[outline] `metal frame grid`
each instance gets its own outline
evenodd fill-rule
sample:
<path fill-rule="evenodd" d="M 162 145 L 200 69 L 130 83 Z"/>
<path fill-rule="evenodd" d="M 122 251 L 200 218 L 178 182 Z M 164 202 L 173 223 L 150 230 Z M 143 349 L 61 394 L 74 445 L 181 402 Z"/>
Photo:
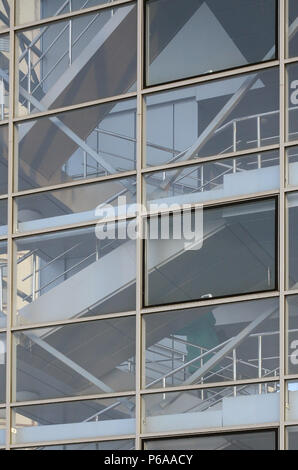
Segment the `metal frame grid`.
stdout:
<path fill-rule="evenodd" d="M 112 7 L 129 4 L 133 0 L 118 0 L 94 7 L 22 25 L 15 24 L 17 0 L 11 0 L 11 10 L 10 27 L 1 31 L 0 35 L 9 34 L 10 40 L 10 77 L 9 118 L 1 122 L 0 126 L 8 125 L 9 134 L 8 183 L 8 194 L 0 197 L 8 202 L 8 236 L 1 236 L 0 240 L 8 240 L 8 303 L 7 328 L 0 331 L 6 332 L 7 342 L 6 404 L 0 405 L 0 409 L 6 409 L 6 449 L 37 447 L 47 445 L 131 439 L 135 439 L 137 449 L 142 449 L 143 441 L 147 438 L 190 435 L 189 431 L 152 434 L 142 432 L 142 400 L 145 395 L 169 392 L 210 388 L 207 384 L 143 390 L 144 334 L 141 317 L 145 314 L 203 306 L 270 298 L 278 298 L 280 307 L 280 376 L 276 378 L 268 378 L 243 381 L 239 380 L 212 384 L 212 388 L 253 383 L 279 382 L 280 392 L 280 421 L 267 424 L 238 427 L 227 427 L 219 429 L 198 429 L 191 434 L 202 435 L 233 431 L 274 428 L 279 430 L 279 448 L 284 449 L 286 445 L 286 426 L 291 425 L 298 425 L 298 421 L 290 423 L 286 421 L 285 410 L 287 399 L 286 387 L 289 379 L 298 379 L 298 375 L 287 375 L 286 366 L 287 337 L 286 300 L 288 296 L 298 294 L 298 290 L 288 290 L 286 281 L 287 251 L 287 209 L 286 204 L 287 194 L 298 191 L 298 187 L 288 187 L 287 182 L 286 150 L 298 144 L 298 140 L 287 142 L 287 118 L 286 114 L 287 94 L 287 64 L 298 63 L 298 57 L 287 59 L 287 14 L 288 0 L 279 0 L 279 56 L 277 60 L 212 74 L 150 87 L 144 89 L 144 18 L 145 0 L 136 0 L 138 6 L 137 47 L 137 91 L 125 94 L 21 117 L 15 116 L 15 91 L 17 74 L 16 63 L 16 35 L 21 30 L 48 24 Z M 96 182 L 116 179 L 134 175 L 137 181 L 137 202 L 142 204 L 144 192 L 143 177 L 153 171 L 196 165 L 200 163 L 221 160 L 257 152 L 258 148 L 234 153 L 147 168 L 143 166 L 143 157 L 145 153 L 145 98 L 149 94 L 195 84 L 213 81 L 217 79 L 241 75 L 247 72 L 261 71 L 279 66 L 280 94 L 280 144 L 262 147 L 262 152 L 268 150 L 280 150 L 280 189 L 234 198 L 221 199 L 210 204 L 215 205 L 233 201 L 250 200 L 270 195 L 279 197 L 279 290 L 272 292 L 235 296 L 222 299 L 210 299 L 168 306 L 144 308 L 142 302 L 144 260 L 143 255 L 142 236 L 137 241 L 136 312 L 117 313 L 84 319 L 83 321 L 93 321 L 101 319 L 135 316 L 136 320 L 136 389 L 128 393 L 120 393 L 16 403 L 12 402 L 12 380 L 13 376 L 12 343 L 12 332 L 35 328 L 76 323 L 83 320 L 69 320 L 16 327 L 13 323 L 13 295 L 15 282 L 14 257 L 14 244 L 16 239 L 38 234 L 94 225 L 94 222 L 82 223 L 24 233 L 15 233 L 14 228 L 15 198 L 22 195 L 43 193 L 52 190 L 92 184 Z M 18 192 L 14 191 L 14 179 L 16 160 L 15 124 L 42 117 L 132 97 L 137 99 L 137 165 L 136 170 L 124 173 Z M 13 444 L 11 437 L 12 419 L 12 409 L 31 404 L 59 403 L 70 401 L 79 401 L 120 396 L 136 396 L 136 435 L 110 437 L 88 440 L 84 439 L 59 442 L 18 445 Z M 146 214 L 136 213 L 139 233 L 143 230 L 143 221 Z"/>

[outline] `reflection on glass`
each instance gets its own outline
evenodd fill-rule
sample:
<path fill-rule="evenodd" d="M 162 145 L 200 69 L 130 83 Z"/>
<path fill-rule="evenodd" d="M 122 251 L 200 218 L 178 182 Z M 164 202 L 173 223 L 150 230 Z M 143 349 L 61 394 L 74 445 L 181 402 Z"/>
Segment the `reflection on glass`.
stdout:
<path fill-rule="evenodd" d="M 169 392 L 160 394 L 148 395 L 143 396 L 143 432 L 157 433 L 167 431 L 189 431 L 200 428 L 219 428 L 228 426 L 253 425 L 279 421 L 279 403 L 278 382 L 244 385 L 234 387 L 209 388 L 198 390 L 192 390 L 180 392 Z"/>
<path fill-rule="evenodd" d="M 135 403 L 134 398 L 128 397 L 120 397 L 118 398 L 110 398 L 99 400 L 74 402 L 60 403 L 43 405 L 25 406 L 15 408 L 13 415 L 13 428 L 12 439 L 14 444 L 48 442 L 62 440 L 93 438 L 121 435 L 129 435 L 135 433 Z"/>
<path fill-rule="evenodd" d="M 298 13 L 298 4 L 297 0 L 288 0 L 288 12 L 289 16 L 288 27 L 288 57 L 293 57 L 298 56 L 298 29 L 297 25 Z"/>
<path fill-rule="evenodd" d="M 147 71 L 147 84 L 150 85 L 205 74 L 209 74 L 216 71 L 268 60 L 276 58 L 276 0 L 263 1 L 257 0 L 227 0 L 223 1 L 213 0 L 158 0 L 147 0 L 147 7 Z"/>
<path fill-rule="evenodd" d="M 185 450 L 221 450 L 219 451 L 226 450 L 277 450 L 276 445 L 276 431 L 254 431 L 252 432 L 226 433 L 217 434 L 206 436 L 187 437 L 156 439 L 145 442 L 145 450 L 166 450 L 170 451 Z"/>
<path fill-rule="evenodd" d="M 5 446 L 6 438 L 6 409 L 4 408 L 0 408 L 0 446 Z"/>
<path fill-rule="evenodd" d="M 87 443 L 69 444 L 64 444 L 53 446 L 32 447 L 16 449 L 19 450 L 26 450 L 30 451 L 34 450 L 53 451 L 60 451 L 64 450 L 75 451 L 96 451 L 94 450 L 108 451 L 113 450 L 120 451 L 135 450 L 135 444 L 134 440 L 117 440 L 113 441 L 107 441 Z"/>
<path fill-rule="evenodd" d="M 187 384 L 208 383 L 241 379 L 275 376 L 279 375 L 279 316 L 277 299 L 227 304 L 145 315 L 146 348 L 145 363 L 146 387 L 178 386 Z"/>
<path fill-rule="evenodd" d="M 8 227 L 7 222 L 8 224 L 8 205 L 7 200 L 3 199 L 4 200 L 0 200 L 0 236 L 2 236 L 7 235 Z"/>
<path fill-rule="evenodd" d="M 291 426 L 287 428 L 287 449 L 290 450 L 298 450 L 298 427 L 296 426 Z"/>
<path fill-rule="evenodd" d="M 9 60 L 10 62 L 9 53 L 9 35 L 1 35 L 0 38 L 0 120 L 8 119 L 9 107 Z M 1 6 L 0 8 L 0 19 L 1 17 Z M 1 28 L 1 22 L 0 24 L 0 30 Z"/>
<path fill-rule="evenodd" d="M 14 396 L 17 401 L 22 401 L 30 399 L 57 398 L 65 396 L 74 396 L 91 395 L 133 390 L 135 386 L 135 317 L 121 318 L 74 324 L 50 328 L 27 330 L 14 334 L 14 343 L 16 374 Z"/>
<path fill-rule="evenodd" d="M 287 163 L 288 167 L 287 184 L 291 186 L 298 186 L 298 146 L 294 146 L 287 149 Z"/>
<path fill-rule="evenodd" d="M 288 374 L 298 374 L 298 296 L 289 296 L 287 299 L 287 326 L 288 330 L 287 333 L 288 355 Z"/>
<path fill-rule="evenodd" d="M 7 241 L 0 241 L 0 330 L 6 327 L 7 304 L 8 299 L 7 298 Z"/>
<path fill-rule="evenodd" d="M 193 203 L 202 202 L 224 198 L 265 191 L 279 188 L 280 183 L 279 168 L 279 150 L 226 159 L 189 166 L 149 173 L 145 176 L 146 190 L 146 198 L 148 210 L 151 205 L 181 203 Z"/>
<path fill-rule="evenodd" d="M 287 384 L 286 411 L 286 420 L 289 421 L 297 421 L 298 417 L 298 384 L 297 380 L 293 380 L 288 382 Z"/>
<path fill-rule="evenodd" d="M 1 2 L 0 7 L 0 31 L 4 30 L 9 28 L 10 24 L 10 16 L 11 0 L 5 0 Z"/>
<path fill-rule="evenodd" d="M 136 99 L 129 99 L 71 111 L 18 124 L 16 128 L 18 147 L 18 189 L 22 190 L 68 182 L 82 179 L 99 177 L 134 170 L 136 166 Z"/>
<path fill-rule="evenodd" d="M 288 141 L 298 140 L 298 64 L 292 64 L 287 67 L 288 77 Z"/>
<path fill-rule="evenodd" d="M 111 217 L 116 217 L 135 214 L 135 207 L 136 194 L 135 177 L 111 180 L 103 182 L 88 185 L 78 186 L 74 186 L 70 188 L 26 196 L 16 198 L 18 213 L 18 220 L 17 231 L 22 232 L 82 222 L 95 221 L 99 219 L 99 209 L 107 204 L 109 207 L 104 215 Z M 119 198 L 125 196 L 123 203 L 119 204 Z"/>
<path fill-rule="evenodd" d="M 274 68 L 269 70 L 210 82 L 150 95 L 146 98 L 147 112 L 146 120 L 147 124 L 146 135 L 147 139 L 146 160 L 148 166 L 185 161 L 196 158 L 258 148 L 279 142 L 279 84 L 278 70 Z"/>
<path fill-rule="evenodd" d="M 177 213 L 173 216 L 164 215 L 148 218 L 146 226 L 148 234 L 146 245 L 146 262 L 145 301 L 146 306 L 167 304 L 201 299 L 272 290 L 276 289 L 276 199 L 265 199 L 256 201 L 209 208 L 201 208 L 191 213 Z"/>
<path fill-rule="evenodd" d="M 124 233 L 130 223 L 121 222 L 109 227 L 108 238 L 100 239 L 98 234 L 102 227 L 91 227 L 18 239 L 16 246 L 17 255 L 16 264 L 17 275 L 16 288 L 16 304 L 17 316 L 16 320 L 18 324 L 30 324 L 63 320 L 74 318 L 98 315 L 105 313 L 116 313 L 135 309 L 135 292 L 136 258 L 135 241 L 127 238 L 119 239 L 118 232 Z"/>
<path fill-rule="evenodd" d="M 19 81 L 19 94 L 16 109 L 18 115 L 28 114 L 80 103 L 116 95 L 135 90 L 136 76 L 136 6 L 133 2 L 122 7 L 111 9 L 105 9 L 88 15 L 84 15 L 22 32 L 17 34 Z"/>
<path fill-rule="evenodd" d="M 4 125 L 6 126 L 0 126 L 0 194 L 6 194 L 8 191 L 8 126 Z"/>
<path fill-rule="evenodd" d="M 87 8 L 93 7 L 99 5 L 112 3 L 115 0 L 25 0 L 16 0 L 16 20 L 17 24 L 23 24 L 41 20 L 46 18 L 53 17 Z"/>
<path fill-rule="evenodd" d="M 298 285 L 298 193 L 294 192 L 289 194 L 287 198 L 288 212 L 288 288 L 293 289 L 297 289 Z"/>
<path fill-rule="evenodd" d="M 6 356 L 7 352 L 6 341 L 6 334 L 1 332 L 0 337 L 0 404 L 4 404 L 6 400 Z M 5 417 L 5 410 L 0 410 L 0 444 L 1 442 L 1 422 Z"/>

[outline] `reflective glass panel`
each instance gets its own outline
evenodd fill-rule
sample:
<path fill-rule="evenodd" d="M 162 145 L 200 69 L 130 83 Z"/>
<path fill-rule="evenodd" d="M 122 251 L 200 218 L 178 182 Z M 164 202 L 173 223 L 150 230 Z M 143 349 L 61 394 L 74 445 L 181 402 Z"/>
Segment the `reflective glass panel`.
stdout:
<path fill-rule="evenodd" d="M 298 12 L 298 4 L 297 0 L 288 0 L 288 13 L 289 17 L 288 26 L 288 57 L 293 57 L 298 56 L 298 30 L 297 26 Z"/>
<path fill-rule="evenodd" d="M 287 325 L 288 329 L 287 333 L 288 353 L 288 374 L 298 374 L 298 296 L 288 296 L 287 301 Z"/>
<path fill-rule="evenodd" d="M 17 35 L 17 50 L 19 77 L 18 96 L 16 100 L 16 110 L 18 115 L 29 114 L 121 94 L 134 90 L 136 86 L 136 29 L 137 9 L 134 2 L 121 7 L 113 9 L 105 9 L 88 15 L 84 15 L 22 32 Z"/>
<path fill-rule="evenodd" d="M 298 140 L 298 64 L 290 64 L 287 68 L 288 76 L 288 140 L 291 141 Z"/>
<path fill-rule="evenodd" d="M 0 38 L 0 120 L 8 119 L 9 107 L 9 60 L 10 62 L 9 53 L 9 46 L 10 48 L 9 39 L 9 35 L 1 35 Z M 0 19 L 1 17 L 1 6 L 0 8 Z M 1 21 L 0 23 L 0 31 L 1 29 Z"/>
<path fill-rule="evenodd" d="M 7 304 L 8 300 L 7 295 L 7 268 L 8 264 L 7 259 L 7 241 L 0 241 L 0 329 L 6 328 L 7 310 Z"/>
<path fill-rule="evenodd" d="M 6 199 L 2 199 L 4 200 L 0 200 L 0 236 L 4 236 L 7 235 L 8 228 L 7 224 L 8 212 L 8 204 Z"/>
<path fill-rule="evenodd" d="M 20 331 L 14 335 L 14 358 L 16 366 L 16 376 L 14 390 L 14 396 L 17 401 L 24 401 L 30 399 L 44 399 L 57 398 L 65 396 L 74 396 L 91 395 L 133 390 L 135 386 L 135 316 L 129 317 L 67 325 L 49 328 Z"/>
<path fill-rule="evenodd" d="M 9 28 L 10 22 L 10 16 L 11 0 L 5 0 L 1 2 L 0 9 L 0 31 L 5 29 Z"/>
<path fill-rule="evenodd" d="M 0 446 L 5 446 L 6 438 L 6 409 L 4 408 L 0 408 Z"/>
<path fill-rule="evenodd" d="M 277 450 L 276 441 L 276 431 L 252 431 L 254 432 L 226 433 L 218 434 L 206 436 L 184 437 L 166 439 L 156 439 L 149 441 L 145 441 L 145 450 L 167 450 L 171 451 L 184 450 L 221 450 L 246 450 Z"/>
<path fill-rule="evenodd" d="M 273 382 L 260 384 L 243 385 L 235 387 L 208 388 L 200 390 L 191 390 L 183 392 L 169 392 L 161 394 L 143 396 L 143 432 L 154 433 L 173 431 L 189 431 L 200 428 L 219 428 L 229 426 L 257 425 L 257 424 L 278 422 L 280 409 L 278 383 Z"/>
<path fill-rule="evenodd" d="M 153 85 L 159 83 L 176 80 L 226 69 L 274 59 L 276 55 L 276 8 L 277 2 L 273 0 L 262 1 L 258 0 L 182 0 L 147 0 L 147 33 L 146 37 L 147 55 L 146 59 L 147 85 Z"/>
<path fill-rule="evenodd" d="M 292 380 L 294 381 L 289 381 L 287 384 L 287 395 L 285 399 L 286 403 L 286 420 L 289 421 L 297 421 L 298 419 L 298 384 L 297 380 Z"/>
<path fill-rule="evenodd" d="M 291 186 L 298 186 L 298 146 L 294 146 L 287 149 L 287 167 L 288 171 L 287 178 L 287 184 Z"/>
<path fill-rule="evenodd" d="M 16 20 L 17 24 L 23 24 L 41 20 L 49 17 L 53 17 L 83 9 L 111 3 L 115 0 L 24 0 L 16 0 Z"/>
<path fill-rule="evenodd" d="M 175 89 L 155 94 L 151 94 L 146 97 L 146 162 L 148 166 L 185 161 L 197 158 L 251 149 L 260 148 L 264 146 L 279 143 L 279 82 L 278 69 L 273 68 L 264 71 L 247 74 L 204 83 L 194 86 Z"/>
<path fill-rule="evenodd" d="M 0 337 L 0 404 L 4 404 L 6 400 L 6 367 L 7 347 L 6 334 L 1 332 Z M 0 444 L 1 442 L 1 423 L 5 417 L 5 410 L 0 409 Z"/>
<path fill-rule="evenodd" d="M 287 428 L 287 446 L 288 450 L 298 450 L 298 427 L 296 426 L 292 426 Z"/>
<path fill-rule="evenodd" d="M 276 269 L 276 199 L 266 199 L 255 201 L 208 208 L 203 207 L 191 212 L 178 212 L 173 216 L 165 215 L 149 217 L 146 224 L 147 236 L 145 258 L 146 262 L 144 302 L 146 306 L 159 305 L 195 300 L 274 290 L 277 284 Z"/>
<path fill-rule="evenodd" d="M 8 191 L 8 126 L 0 126 L 0 194 L 6 194 Z"/>
<path fill-rule="evenodd" d="M 69 444 L 64 444 L 53 446 L 32 447 L 16 449 L 19 450 L 25 450 L 30 451 L 34 450 L 53 451 L 61 451 L 65 450 L 74 451 L 92 451 L 96 450 L 107 451 L 114 450 L 121 451 L 134 450 L 135 446 L 134 440 L 119 440 L 115 441 L 107 441 L 87 443 Z"/>
<path fill-rule="evenodd" d="M 23 232 L 82 222 L 93 221 L 100 219 L 100 208 L 104 207 L 108 205 L 105 216 L 116 217 L 135 214 L 136 186 L 136 181 L 135 177 L 123 179 L 116 179 L 88 185 L 78 186 L 74 186 L 66 189 L 30 195 L 16 198 L 18 212 L 17 231 Z M 119 200 L 120 195 L 125 196 L 125 200 Z"/>
<path fill-rule="evenodd" d="M 108 398 L 103 400 L 99 400 L 71 402 L 42 405 L 26 406 L 15 408 L 13 415 L 13 426 L 12 439 L 14 444 L 41 442 L 48 442 L 60 440 L 64 440 L 105 437 L 119 435 L 129 435 L 135 433 L 135 403 L 133 398 L 129 397 L 121 397 L 119 398 Z"/>
<path fill-rule="evenodd" d="M 287 195 L 288 215 L 288 261 L 288 267 L 287 271 L 288 275 L 288 287 L 291 289 L 296 289 L 298 285 L 298 193 L 294 192 Z"/>
<path fill-rule="evenodd" d="M 18 160 L 17 164 L 18 168 L 17 189 L 23 190 L 90 178 L 105 176 L 135 169 L 136 165 L 136 101 L 132 99 L 113 102 L 67 112 L 52 116 L 20 123 L 16 127 Z"/>
<path fill-rule="evenodd" d="M 279 188 L 280 183 L 279 166 L 279 150 L 226 159 L 212 161 L 205 163 L 156 172 L 149 173 L 145 176 L 146 200 L 148 209 L 156 210 L 156 206 L 160 204 L 173 204 L 177 203 L 182 204 L 195 203 L 209 201 L 224 198 L 265 191 Z"/>
<path fill-rule="evenodd" d="M 16 322 L 20 324 L 30 324 L 63 320 L 74 318 L 98 315 L 104 313 L 116 313 L 135 309 L 135 292 L 136 258 L 135 241 L 130 239 L 119 239 L 110 231 L 108 239 L 99 239 L 98 234 L 101 228 L 91 227 L 18 239 L 16 245 L 17 256 L 16 261 L 17 276 L 16 289 L 16 303 L 15 307 L 17 311 Z M 111 227 L 112 230 L 125 232 L 129 223 L 122 222 Z"/>
<path fill-rule="evenodd" d="M 145 362 L 146 387 L 178 386 L 187 384 L 208 383 L 241 379 L 240 380 L 279 375 L 279 312 L 278 299 L 269 299 L 265 300 L 226 304 L 145 315 L 146 349 Z"/>

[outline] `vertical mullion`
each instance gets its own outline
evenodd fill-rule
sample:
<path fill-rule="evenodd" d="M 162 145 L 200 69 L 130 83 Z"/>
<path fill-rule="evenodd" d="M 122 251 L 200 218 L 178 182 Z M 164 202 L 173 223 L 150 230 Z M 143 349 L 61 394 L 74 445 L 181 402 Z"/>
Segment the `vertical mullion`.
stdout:
<path fill-rule="evenodd" d="M 137 249 L 136 264 L 136 449 L 140 451 L 142 444 L 141 436 L 142 428 L 142 399 L 141 395 L 142 381 L 142 350 L 143 346 L 142 341 L 142 319 L 141 315 L 142 303 L 143 263 L 143 249 L 142 234 L 143 230 L 142 223 L 142 213 L 141 209 L 142 205 L 142 173 L 143 137 L 143 98 L 142 94 L 143 82 L 143 65 L 144 61 L 143 54 L 144 46 L 143 42 L 144 34 L 143 26 L 144 8 L 144 0 L 138 0 L 137 5 L 138 10 L 137 13 L 137 163 L 136 167 L 137 173 L 137 234 L 138 232 L 136 251 Z"/>
<path fill-rule="evenodd" d="M 15 0 L 11 0 L 10 13 L 10 45 L 9 56 L 10 60 L 9 65 L 9 127 L 8 150 L 8 252 L 7 295 L 7 342 L 6 365 L 6 449 L 9 450 L 11 443 L 11 403 L 12 383 L 11 379 L 12 363 L 12 307 L 13 300 L 12 296 L 13 290 L 13 242 L 12 238 L 13 230 L 13 163 L 14 141 L 13 116 L 14 114 L 14 99 L 15 95 L 14 90 L 15 58 L 15 38 L 14 34 Z"/>
<path fill-rule="evenodd" d="M 286 30 L 285 26 L 286 16 L 286 6 L 287 0 L 280 0 L 279 19 L 279 43 L 280 65 L 279 77 L 280 83 L 280 190 L 279 213 L 279 271 L 280 293 L 280 438 L 279 440 L 280 450 L 285 449 L 285 385 L 285 370 L 287 357 L 285 353 L 285 337 L 286 333 L 285 304 L 285 220 L 286 215 L 285 204 L 285 177 L 286 173 L 285 168 L 285 142 L 286 138 L 285 134 L 286 128 L 286 95 L 285 72 L 285 38 Z"/>

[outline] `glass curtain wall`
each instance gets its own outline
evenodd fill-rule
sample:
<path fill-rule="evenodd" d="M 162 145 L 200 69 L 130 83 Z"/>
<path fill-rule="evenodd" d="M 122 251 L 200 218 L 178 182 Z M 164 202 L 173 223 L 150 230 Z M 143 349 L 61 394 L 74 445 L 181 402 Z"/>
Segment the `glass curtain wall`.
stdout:
<path fill-rule="evenodd" d="M 298 448 L 298 243 L 298 119 L 298 0 L 41 0 L 0 0 L 0 450 L 163 450 L 180 449 L 245 450 Z"/>

